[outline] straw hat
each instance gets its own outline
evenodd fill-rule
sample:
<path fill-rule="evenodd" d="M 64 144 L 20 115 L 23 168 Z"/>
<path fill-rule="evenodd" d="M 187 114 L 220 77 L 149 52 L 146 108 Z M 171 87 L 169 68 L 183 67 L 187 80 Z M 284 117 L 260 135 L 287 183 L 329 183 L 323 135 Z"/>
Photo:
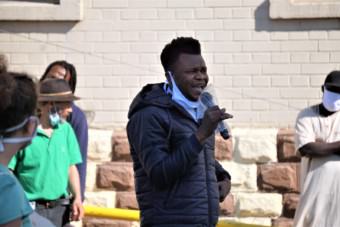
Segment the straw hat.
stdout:
<path fill-rule="evenodd" d="M 43 102 L 47 101 L 56 102 L 69 102 L 80 99 L 79 97 L 74 96 L 68 84 L 65 80 L 61 79 L 46 79 L 40 83 L 39 90 L 38 101 Z"/>

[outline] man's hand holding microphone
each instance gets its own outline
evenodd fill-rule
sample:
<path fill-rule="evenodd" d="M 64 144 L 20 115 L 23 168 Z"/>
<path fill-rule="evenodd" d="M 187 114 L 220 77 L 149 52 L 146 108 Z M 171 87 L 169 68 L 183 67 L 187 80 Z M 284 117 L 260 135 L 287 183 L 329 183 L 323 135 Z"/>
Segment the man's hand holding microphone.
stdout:
<path fill-rule="evenodd" d="M 206 91 L 201 95 L 201 101 L 207 108 L 204 114 L 201 124 L 196 133 L 196 137 L 202 145 L 206 139 L 212 135 L 217 127 L 220 132 L 221 136 L 225 139 L 229 139 L 230 137 L 229 131 L 227 125 L 222 121 L 228 119 L 233 118 L 232 114 L 226 113 L 225 108 L 220 109 L 212 95 Z M 223 202 L 226 197 L 229 193 L 231 188 L 231 181 L 227 178 L 218 182 L 219 198 L 219 202 Z"/>
<path fill-rule="evenodd" d="M 196 137 L 201 144 L 210 136 L 213 134 L 217 127 L 220 122 L 226 119 L 228 119 L 234 117 L 230 114 L 226 113 L 224 108 L 220 109 L 216 104 L 215 106 L 209 107 L 205 112 L 201 124 L 196 133 Z"/>

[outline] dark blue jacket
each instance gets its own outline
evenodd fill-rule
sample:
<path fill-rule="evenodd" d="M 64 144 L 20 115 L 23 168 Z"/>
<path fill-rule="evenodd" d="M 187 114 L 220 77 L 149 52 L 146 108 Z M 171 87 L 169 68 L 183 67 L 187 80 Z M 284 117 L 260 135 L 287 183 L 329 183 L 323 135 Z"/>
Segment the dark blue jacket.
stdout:
<path fill-rule="evenodd" d="M 136 194 L 141 214 L 141 222 L 142 226 L 180 227 L 199 226 L 211 227 L 217 224 L 219 213 L 219 194 L 217 182 L 231 177 L 214 158 L 214 135 L 207 139 L 203 147 L 194 136 L 199 126 L 183 108 L 172 100 L 170 96 L 166 95 L 162 88 L 163 84 L 146 85 L 131 104 L 128 117 L 127 133 L 134 165 Z"/>
<path fill-rule="evenodd" d="M 88 139 L 88 126 L 85 114 L 84 113 L 80 108 L 73 103 L 72 104 L 72 112 L 70 116 L 69 116 L 67 120 L 71 125 L 75 133 L 80 148 L 82 159 L 82 163 L 76 165 L 79 173 L 82 200 L 84 200 L 84 195 L 86 184 L 86 177 L 87 161 Z"/>

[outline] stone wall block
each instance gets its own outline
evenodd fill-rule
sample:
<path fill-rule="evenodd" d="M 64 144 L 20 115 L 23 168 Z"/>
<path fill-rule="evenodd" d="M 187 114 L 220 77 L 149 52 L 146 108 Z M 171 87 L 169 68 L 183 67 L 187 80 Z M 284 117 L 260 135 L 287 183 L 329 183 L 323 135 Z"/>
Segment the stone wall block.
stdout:
<path fill-rule="evenodd" d="M 300 164 L 296 163 L 273 163 L 269 164 L 258 165 L 258 187 L 262 190 L 274 192 L 299 192 L 299 176 L 300 172 L 299 168 Z"/>
<path fill-rule="evenodd" d="M 299 194 L 293 193 L 288 193 L 283 195 L 283 209 L 282 216 L 290 218 L 293 218 L 299 201 Z"/>
<path fill-rule="evenodd" d="M 113 148 L 112 159 L 114 161 L 127 161 L 131 162 L 132 161 L 130 153 L 129 145 L 126 133 L 121 132 L 121 133 L 114 134 L 112 138 L 112 144 Z"/>
<path fill-rule="evenodd" d="M 284 129 L 280 129 L 277 135 L 277 150 L 278 160 L 281 162 L 299 162 L 301 159 L 300 154 L 296 152 L 295 148 L 294 139 L 294 129 L 290 128 L 286 128 Z"/>
<path fill-rule="evenodd" d="M 112 149 L 111 139 L 112 135 L 112 131 L 110 130 L 104 130 L 90 129 L 89 131 L 88 152 L 88 160 L 95 161 L 111 161 Z"/>
<path fill-rule="evenodd" d="M 221 204 L 220 202 L 220 215 L 228 215 L 226 216 L 234 215 L 235 213 L 235 209 L 234 196 L 231 194 L 229 194 Z"/>
<path fill-rule="evenodd" d="M 116 206 L 117 208 L 134 209 L 139 209 L 135 193 L 133 192 L 117 192 L 116 200 L 117 200 Z"/>
<path fill-rule="evenodd" d="M 277 160 L 276 141 L 277 129 L 273 128 L 266 129 L 258 128 L 237 128 L 233 130 L 233 136 L 235 145 L 234 148 L 234 160 L 243 163 L 259 163 L 276 162 Z"/>
<path fill-rule="evenodd" d="M 282 195 L 274 193 L 239 193 L 235 194 L 236 200 L 236 213 L 238 217 L 276 217 L 280 215 L 282 210 Z"/>
<path fill-rule="evenodd" d="M 220 163 L 224 169 L 228 171 L 230 173 L 231 177 L 231 181 L 232 185 L 231 190 L 234 191 L 250 191 L 254 192 L 258 190 L 257 185 L 256 164 L 242 164 L 231 161 L 221 161 Z"/>
<path fill-rule="evenodd" d="M 134 178 L 133 174 L 132 163 L 120 162 L 107 162 L 103 164 L 98 166 L 97 173 L 97 187 L 101 188 L 110 189 L 117 191 L 133 191 L 134 189 Z"/>
<path fill-rule="evenodd" d="M 229 140 L 224 140 L 220 135 L 216 135 L 215 140 L 215 158 L 218 160 L 231 160 L 232 158 L 233 148 L 233 144 L 232 139 L 234 138 L 227 139 Z"/>
<path fill-rule="evenodd" d="M 85 195 L 85 199 L 84 204 L 86 205 L 90 205 L 94 206 L 103 207 L 115 208 L 116 206 L 116 192 L 112 191 L 98 191 L 96 192 L 86 192 Z"/>
<path fill-rule="evenodd" d="M 87 163 L 86 180 L 86 192 L 93 191 L 97 188 L 96 182 L 97 172 L 97 163 L 96 163 L 92 161 L 88 161 Z"/>

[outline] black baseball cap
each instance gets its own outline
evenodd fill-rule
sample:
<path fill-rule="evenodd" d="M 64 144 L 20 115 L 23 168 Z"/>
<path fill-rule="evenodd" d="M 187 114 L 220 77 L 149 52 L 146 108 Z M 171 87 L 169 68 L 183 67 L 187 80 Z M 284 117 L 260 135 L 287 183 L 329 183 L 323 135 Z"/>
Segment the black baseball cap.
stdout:
<path fill-rule="evenodd" d="M 340 89 L 340 71 L 333 71 L 329 73 L 326 78 L 324 84 L 325 87 L 330 90 L 335 90 L 339 91 Z"/>

